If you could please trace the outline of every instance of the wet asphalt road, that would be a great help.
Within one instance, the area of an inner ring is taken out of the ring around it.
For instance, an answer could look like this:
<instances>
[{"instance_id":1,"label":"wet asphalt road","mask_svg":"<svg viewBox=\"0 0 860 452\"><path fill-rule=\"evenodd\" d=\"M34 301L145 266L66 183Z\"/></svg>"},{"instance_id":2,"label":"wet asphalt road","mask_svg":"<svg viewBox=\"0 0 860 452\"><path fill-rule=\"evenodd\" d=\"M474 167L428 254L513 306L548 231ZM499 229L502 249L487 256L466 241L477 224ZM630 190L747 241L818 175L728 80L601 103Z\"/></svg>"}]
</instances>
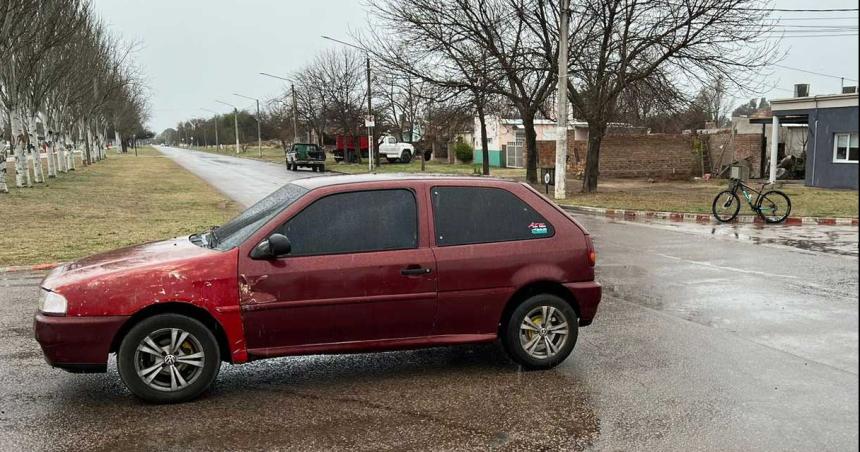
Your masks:
<instances>
[{"instance_id":1,"label":"wet asphalt road","mask_svg":"<svg viewBox=\"0 0 860 452\"><path fill-rule=\"evenodd\" d=\"M605 284L605 297L594 324L582 330L574 354L553 371L523 372L494 345L369 354L274 359L237 366L224 365L215 389L201 400L178 406L152 406L139 403L122 387L112 361L107 375L73 375L47 367L32 336L31 321L41 274L0 273L0 450L78 449L181 450L290 449L294 450L385 449L752 450L858 450L858 275L857 228L815 230L792 227L764 228L657 223L633 224L589 217L578 217L594 235L599 254L598 279ZM241 184L220 188L232 197ZM186 157L186 164L193 169L195 159Z\"/></svg>"}]
</instances>

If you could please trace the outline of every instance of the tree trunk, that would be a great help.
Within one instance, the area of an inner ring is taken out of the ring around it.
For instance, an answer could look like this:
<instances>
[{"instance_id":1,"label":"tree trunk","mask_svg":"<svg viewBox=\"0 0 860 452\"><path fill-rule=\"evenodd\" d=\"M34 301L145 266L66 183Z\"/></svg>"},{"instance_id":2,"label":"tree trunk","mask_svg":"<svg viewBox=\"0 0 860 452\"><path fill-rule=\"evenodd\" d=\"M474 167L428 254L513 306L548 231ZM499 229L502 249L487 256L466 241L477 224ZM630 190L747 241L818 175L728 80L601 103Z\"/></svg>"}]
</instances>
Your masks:
<instances>
[{"instance_id":1,"label":"tree trunk","mask_svg":"<svg viewBox=\"0 0 860 452\"><path fill-rule=\"evenodd\" d=\"M67 171L74 171L76 168L75 151L77 148L77 143L73 140L70 147L66 142L67 154Z\"/></svg>"},{"instance_id":2,"label":"tree trunk","mask_svg":"<svg viewBox=\"0 0 860 452\"><path fill-rule=\"evenodd\" d=\"M526 138L526 178L529 183L538 183L537 168L536 130L534 125L535 112L528 112L524 115L521 111Z\"/></svg>"},{"instance_id":3,"label":"tree trunk","mask_svg":"<svg viewBox=\"0 0 860 452\"><path fill-rule=\"evenodd\" d=\"M45 179L41 158L42 143L38 140L38 133L36 125L36 120L35 116L31 116L27 124L27 128L29 132L30 141L33 145L31 152L33 163L33 167L34 183L44 183Z\"/></svg>"},{"instance_id":4,"label":"tree trunk","mask_svg":"<svg viewBox=\"0 0 860 452\"><path fill-rule=\"evenodd\" d=\"M606 125L603 121L588 121L589 130L585 170L583 180L582 191L585 193L592 193L597 191L599 172L599 156L601 143L606 131Z\"/></svg>"},{"instance_id":5,"label":"tree trunk","mask_svg":"<svg viewBox=\"0 0 860 452\"><path fill-rule=\"evenodd\" d=\"M24 127L21 120L20 112L13 109L10 113L12 141L12 148L15 158L16 187L20 188L24 187L29 177L29 172L26 157L26 148L27 144L24 132Z\"/></svg>"},{"instance_id":6,"label":"tree trunk","mask_svg":"<svg viewBox=\"0 0 860 452\"><path fill-rule=\"evenodd\" d=\"M89 165L93 163L93 158L91 149L92 139L92 134L89 128L83 123L81 124L82 130L86 129L84 135L84 147L85 165Z\"/></svg>"},{"instance_id":7,"label":"tree trunk","mask_svg":"<svg viewBox=\"0 0 860 452\"><path fill-rule=\"evenodd\" d=\"M488 141L486 125L486 120L484 112L484 104L482 100L476 101L476 104L480 126L480 135L482 150L482 175L490 175Z\"/></svg>"}]
</instances>

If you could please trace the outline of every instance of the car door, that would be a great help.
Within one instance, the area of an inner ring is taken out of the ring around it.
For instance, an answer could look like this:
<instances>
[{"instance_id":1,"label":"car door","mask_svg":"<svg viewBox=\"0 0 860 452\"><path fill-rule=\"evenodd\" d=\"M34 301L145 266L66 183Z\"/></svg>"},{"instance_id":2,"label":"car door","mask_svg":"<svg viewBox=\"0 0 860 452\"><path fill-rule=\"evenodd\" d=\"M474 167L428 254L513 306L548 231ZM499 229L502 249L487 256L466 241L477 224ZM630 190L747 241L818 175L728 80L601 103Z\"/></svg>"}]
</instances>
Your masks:
<instances>
[{"instance_id":1,"label":"car door","mask_svg":"<svg viewBox=\"0 0 860 452\"><path fill-rule=\"evenodd\" d=\"M430 334L436 309L436 264L421 224L426 224L425 211L420 208L414 187L347 191L322 195L272 231L287 235L292 245L291 253L281 259L240 261L240 275L245 287L241 305L249 353L267 356L297 352L326 344L344 344L389 339L426 336Z\"/></svg>"},{"instance_id":2,"label":"car door","mask_svg":"<svg viewBox=\"0 0 860 452\"><path fill-rule=\"evenodd\" d=\"M525 192L525 188L510 183L510 189L488 186L461 186L440 184L430 188L434 249L438 270L438 313L434 334L442 335L461 334L490 334L496 332L502 308L514 293L519 280L534 278L555 277L556 267L535 265L536 261L552 262L569 254L554 241L555 227L544 215L513 192Z\"/></svg>"}]
</instances>

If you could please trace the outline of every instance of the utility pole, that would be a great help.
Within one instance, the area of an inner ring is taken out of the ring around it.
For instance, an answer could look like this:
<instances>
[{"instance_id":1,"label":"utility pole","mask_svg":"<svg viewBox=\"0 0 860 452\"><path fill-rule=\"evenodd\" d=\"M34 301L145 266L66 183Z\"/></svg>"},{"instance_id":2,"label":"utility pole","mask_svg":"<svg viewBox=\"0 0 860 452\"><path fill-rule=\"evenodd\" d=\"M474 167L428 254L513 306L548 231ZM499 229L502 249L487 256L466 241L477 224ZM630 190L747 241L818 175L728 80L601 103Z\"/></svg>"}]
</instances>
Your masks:
<instances>
[{"instance_id":1,"label":"utility pole","mask_svg":"<svg viewBox=\"0 0 860 452\"><path fill-rule=\"evenodd\" d=\"M292 123L294 131L294 136L293 143L299 142L299 138L297 126L297 102L294 85L291 84L292 108ZM310 140L307 141L310 142Z\"/></svg>"},{"instance_id":2,"label":"utility pole","mask_svg":"<svg viewBox=\"0 0 860 452\"><path fill-rule=\"evenodd\" d=\"M238 134L238 110L235 106L234 109L234 121L235 139L236 153L239 154L240 152L240 146Z\"/></svg>"},{"instance_id":3,"label":"utility pole","mask_svg":"<svg viewBox=\"0 0 860 452\"><path fill-rule=\"evenodd\" d=\"M379 164L374 151L373 126L368 126L368 144L369 150L368 161L369 170L373 172L374 164ZM371 83L370 60L369 54L366 53L366 66L367 88L368 117L371 121L373 117L372 113L371 94Z\"/></svg>"},{"instance_id":4,"label":"utility pole","mask_svg":"<svg viewBox=\"0 0 860 452\"><path fill-rule=\"evenodd\" d=\"M558 60L557 117L557 126L554 193L555 199L566 199L566 175L567 153L567 126L568 114L567 83L568 59L568 42L569 0L560 0L560 36Z\"/></svg>"},{"instance_id":5,"label":"utility pole","mask_svg":"<svg viewBox=\"0 0 860 452\"><path fill-rule=\"evenodd\" d=\"M215 111L204 108L201 109L215 114L214 120L215 124L215 134L216 146L216 150L220 150L220 146L219 139L218 130L219 114Z\"/></svg>"},{"instance_id":6,"label":"utility pole","mask_svg":"<svg viewBox=\"0 0 860 452\"><path fill-rule=\"evenodd\" d=\"M256 104L256 117L258 140L258 147L259 157L261 158L263 157L262 153L261 136L261 126L259 102L259 99L247 96L241 94L233 93L236 96L252 100L255 100Z\"/></svg>"},{"instance_id":7,"label":"utility pole","mask_svg":"<svg viewBox=\"0 0 860 452\"><path fill-rule=\"evenodd\" d=\"M218 100L215 101L217 102L234 108L234 122L235 140L235 144L236 154L240 154L240 146L238 132L238 111L237 107L231 104Z\"/></svg>"},{"instance_id":8,"label":"utility pole","mask_svg":"<svg viewBox=\"0 0 860 452\"><path fill-rule=\"evenodd\" d=\"M372 109L370 61L369 52L365 49L356 45L323 35L322 38L342 44L365 52L366 58L367 93L368 113L366 120L368 131L368 148L369 152L368 159L369 160L368 165L370 171L372 171L375 163L379 164L374 157L374 149L373 130L371 126L369 125L373 118Z\"/></svg>"}]
</instances>

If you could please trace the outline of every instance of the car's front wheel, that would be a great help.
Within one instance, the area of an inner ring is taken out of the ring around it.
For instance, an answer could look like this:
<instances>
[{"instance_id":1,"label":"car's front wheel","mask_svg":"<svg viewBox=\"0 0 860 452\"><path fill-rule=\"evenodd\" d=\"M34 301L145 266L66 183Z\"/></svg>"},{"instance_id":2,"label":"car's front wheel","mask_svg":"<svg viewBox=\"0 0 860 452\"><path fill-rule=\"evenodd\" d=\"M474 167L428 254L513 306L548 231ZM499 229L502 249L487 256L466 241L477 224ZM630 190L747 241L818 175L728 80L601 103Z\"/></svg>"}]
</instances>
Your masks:
<instances>
[{"instance_id":1,"label":"car's front wheel","mask_svg":"<svg viewBox=\"0 0 860 452\"><path fill-rule=\"evenodd\" d=\"M529 369L547 369L555 366L568 357L575 345L578 334L578 320L575 312L568 302L557 296L550 294L540 294L528 298L516 307L509 317L504 327L503 342L506 350L514 361Z\"/></svg>"},{"instance_id":2,"label":"car's front wheel","mask_svg":"<svg viewBox=\"0 0 860 452\"><path fill-rule=\"evenodd\" d=\"M216 339L210 330L198 320L178 314L162 314L145 319L133 327L123 339L118 351L117 364L120 377L131 392L143 400L154 403L177 403L192 400L207 390L216 379L221 363L219 348Z\"/></svg>"}]
</instances>

